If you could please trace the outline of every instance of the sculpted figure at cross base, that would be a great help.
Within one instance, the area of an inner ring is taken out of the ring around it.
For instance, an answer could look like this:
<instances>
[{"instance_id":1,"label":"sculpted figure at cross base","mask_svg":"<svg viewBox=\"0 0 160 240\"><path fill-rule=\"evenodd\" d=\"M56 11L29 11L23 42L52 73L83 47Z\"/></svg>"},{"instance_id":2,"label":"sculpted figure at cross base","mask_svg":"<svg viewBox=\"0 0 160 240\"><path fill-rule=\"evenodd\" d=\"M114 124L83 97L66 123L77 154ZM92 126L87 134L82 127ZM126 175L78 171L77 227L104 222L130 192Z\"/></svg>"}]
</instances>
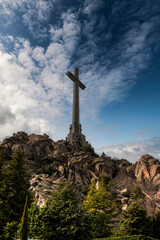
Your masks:
<instances>
[{"instance_id":1,"label":"sculpted figure at cross base","mask_svg":"<svg viewBox=\"0 0 160 240\"><path fill-rule=\"evenodd\" d=\"M84 84L79 80L79 72L78 68L75 68L74 71L74 75L70 72L69 71L65 74L73 81L73 106L72 119L72 123L70 126L70 131L66 139L68 141L73 144L74 143L81 145L86 145L87 143L85 139L85 136L80 132L82 132L81 125L79 122L79 89L80 87L83 91L86 88Z\"/></svg>"}]
</instances>

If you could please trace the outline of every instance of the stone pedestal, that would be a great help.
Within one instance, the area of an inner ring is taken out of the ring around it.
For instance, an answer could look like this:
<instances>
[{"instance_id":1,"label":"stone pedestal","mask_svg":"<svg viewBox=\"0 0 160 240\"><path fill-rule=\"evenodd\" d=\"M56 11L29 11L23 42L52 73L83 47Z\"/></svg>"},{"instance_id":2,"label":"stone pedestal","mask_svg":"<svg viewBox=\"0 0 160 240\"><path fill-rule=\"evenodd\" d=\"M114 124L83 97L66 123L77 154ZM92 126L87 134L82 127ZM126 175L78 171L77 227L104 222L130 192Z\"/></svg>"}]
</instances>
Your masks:
<instances>
[{"instance_id":1,"label":"stone pedestal","mask_svg":"<svg viewBox=\"0 0 160 240\"><path fill-rule=\"evenodd\" d=\"M74 131L75 127L73 124L71 125L70 126L70 131L66 139L66 140L72 144L77 144L81 146L86 145L87 143L86 139L85 138L85 134L84 136L81 132L81 126L79 123L79 132L76 132ZM76 128L77 130L77 127Z\"/></svg>"}]
</instances>

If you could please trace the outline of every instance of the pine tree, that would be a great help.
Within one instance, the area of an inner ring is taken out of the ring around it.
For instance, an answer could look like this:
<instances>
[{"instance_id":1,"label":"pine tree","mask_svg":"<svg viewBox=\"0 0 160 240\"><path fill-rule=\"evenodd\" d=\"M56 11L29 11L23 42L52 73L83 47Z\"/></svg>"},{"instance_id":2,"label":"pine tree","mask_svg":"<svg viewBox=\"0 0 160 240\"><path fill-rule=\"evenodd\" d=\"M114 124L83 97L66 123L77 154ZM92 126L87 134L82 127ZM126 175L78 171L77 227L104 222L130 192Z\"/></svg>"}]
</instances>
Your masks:
<instances>
[{"instance_id":1,"label":"pine tree","mask_svg":"<svg viewBox=\"0 0 160 240\"><path fill-rule=\"evenodd\" d=\"M156 217L153 217L153 237L157 239L160 239L160 212L156 212L158 213L154 216Z\"/></svg>"},{"instance_id":2,"label":"pine tree","mask_svg":"<svg viewBox=\"0 0 160 240\"><path fill-rule=\"evenodd\" d=\"M66 185L61 185L46 204L47 205L40 210L38 215L37 212L35 218L36 220L35 225L38 226L36 234L34 226L30 227L30 231L29 236L32 237L36 237L43 240L52 240L50 239L59 240L85 240L90 239L90 223L88 215L85 214L83 208L80 204L72 187L69 183L64 184Z\"/></svg>"},{"instance_id":3,"label":"pine tree","mask_svg":"<svg viewBox=\"0 0 160 240\"><path fill-rule=\"evenodd\" d=\"M28 238L28 194L26 197L26 200L23 213L21 225L20 232L20 240L27 240Z\"/></svg>"},{"instance_id":4,"label":"pine tree","mask_svg":"<svg viewBox=\"0 0 160 240\"><path fill-rule=\"evenodd\" d=\"M23 155L20 151L16 151L11 155L11 159L9 161L7 169L5 175L5 181L7 182L5 190L5 194L6 202L5 200L7 218L8 222L15 221L20 221L23 212L24 204L26 197L26 195L30 195L29 190L30 185L29 184L29 176L24 166Z\"/></svg>"},{"instance_id":5,"label":"pine tree","mask_svg":"<svg viewBox=\"0 0 160 240\"><path fill-rule=\"evenodd\" d=\"M34 201L31 205L31 206L28 210L29 227L29 237L32 238L37 239L38 237L38 235L41 230L40 227L41 229L41 224L39 220L40 210L37 204L37 201ZM43 209L42 210L43 212Z\"/></svg>"},{"instance_id":6,"label":"pine tree","mask_svg":"<svg viewBox=\"0 0 160 240\"><path fill-rule=\"evenodd\" d=\"M3 168L4 160L4 152L2 151L0 151L0 239L3 239L3 229L5 225L5 224L7 221L7 217L4 211L5 205L5 188L6 182L4 178Z\"/></svg>"},{"instance_id":7,"label":"pine tree","mask_svg":"<svg viewBox=\"0 0 160 240\"><path fill-rule=\"evenodd\" d=\"M122 235L144 235L148 236L152 235L152 224L150 218L147 217L146 212L146 211L141 208L137 203L133 202L132 202L126 211L123 211L122 218L121 222L120 220L119 233Z\"/></svg>"},{"instance_id":8,"label":"pine tree","mask_svg":"<svg viewBox=\"0 0 160 240\"><path fill-rule=\"evenodd\" d=\"M92 220L92 231L93 237L97 238L101 238L109 236L111 233L111 226L110 226L113 220L113 219L117 214L117 207L114 201L113 200L112 196L108 191L107 189L109 184L105 180L107 179L103 176L101 176L101 179L99 183L99 187L97 188L95 179L92 183L89 191L85 201L84 202L84 206L86 210L90 213Z\"/></svg>"},{"instance_id":9,"label":"pine tree","mask_svg":"<svg viewBox=\"0 0 160 240\"><path fill-rule=\"evenodd\" d=\"M6 158L6 157L3 152L0 152L0 239L7 239L6 235L7 236L14 236L14 230L16 233L16 226L18 226L18 222L20 221L23 211L24 204L26 196L26 194L29 194L29 176L24 166L23 155L19 151L15 151L11 156ZM13 239L15 238L11 237L8 239Z\"/></svg>"}]
</instances>

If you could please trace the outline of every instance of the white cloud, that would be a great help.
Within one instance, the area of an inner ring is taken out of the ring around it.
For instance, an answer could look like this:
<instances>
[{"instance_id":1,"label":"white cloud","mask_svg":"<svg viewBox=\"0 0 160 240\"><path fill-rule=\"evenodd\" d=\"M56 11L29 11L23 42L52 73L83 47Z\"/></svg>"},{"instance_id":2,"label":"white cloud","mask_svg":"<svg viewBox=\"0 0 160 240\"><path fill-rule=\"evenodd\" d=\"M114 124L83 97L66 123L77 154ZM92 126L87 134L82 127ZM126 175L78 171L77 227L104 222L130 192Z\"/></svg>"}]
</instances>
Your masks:
<instances>
[{"instance_id":1,"label":"white cloud","mask_svg":"<svg viewBox=\"0 0 160 240\"><path fill-rule=\"evenodd\" d=\"M3 103L1 103L0 106L0 125L2 125L2 126L7 122L8 122L12 121L15 117L13 113L12 113L10 108L3 105Z\"/></svg>"},{"instance_id":2,"label":"white cloud","mask_svg":"<svg viewBox=\"0 0 160 240\"><path fill-rule=\"evenodd\" d=\"M53 48L58 50L61 46L60 52L61 50L61 53L67 51L67 55L68 55L71 57L75 50L78 44L80 36L80 24L78 20L78 17L73 13L69 11L67 13L63 13L61 17L62 22L63 24L61 28L56 27L52 25L50 29L51 39L57 44L57 48Z\"/></svg>"},{"instance_id":3,"label":"white cloud","mask_svg":"<svg viewBox=\"0 0 160 240\"><path fill-rule=\"evenodd\" d=\"M23 38L13 38L13 36L1 36L0 49L1 49L0 68L0 81L2 92L1 101L5 102L4 111L5 119L11 119L16 123L4 128L12 129L19 126L30 131L35 128L37 132L42 132L45 126L51 130L51 126L56 126L56 121L64 118L68 120L71 114L72 84L70 80L65 75L66 71L72 71L75 66L80 67L80 78L87 86L86 90L80 93L81 99L81 107L83 114L83 119L93 122L101 105L121 99L125 93L134 85L136 75L147 66L152 56L152 46L155 45L155 35L151 34L153 31L154 25L151 18L144 22L128 23L129 27L123 31L119 39L114 43L110 44L112 40L112 23L108 29L106 20L101 16L93 15L97 10L103 7L103 1L93 0L85 0L82 11L86 15L84 20L79 18L78 11L71 10L61 13L58 24L49 23L49 19L53 10L55 1L35 0L31 1L25 0L8 0L0 1L4 11L0 13L10 21L14 18L16 12L20 13L24 23L34 35L35 37L39 38L39 32L44 38L48 32L47 36L50 41L45 49L39 46L32 47L28 41ZM14 19L18 22L18 17ZM18 120L19 125L15 125Z\"/></svg>"},{"instance_id":4,"label":"white cloud","mask_svg":"<svg viewBox=\"0 0 160 240\"><path fill-rule=\"evenodd\" d=\"M85 0L84 3L84 7L83 11L84 13L89 15L102 8L104 4L102 0Z\"/></svg>"},{"instance_id":5,"label":"white cloud","mask_svg":"<svg viewBox=\"0 0 160 240\"><path fill-rule=\"evenodd\" d=\"M42 25L45 23L49 20L52 12L54 8L55 4L59 0L22 0L1 0L0 2L0 6L2 10L0 12L1 17L6 25L15 23L20 19L24 24L30 31L32 35L36 38L43 38L43 39L48 37L48 27Z\"/></svg>"},{"instance_id":6,"label":"white cloud","mask_svg":"<svg viewBox=\"0 0 160 240\"><path fill-rule=\"evenodd\" d=\"M159 158L160 156L160 138L153 138L148 140L136 142L128 142L120 144L114 145L109 145L103 148L98 151L99 153L104 152L109 156L119 158L117 159L121 159L123 158L128 160L132 162L135 162L139 160L142 155L149 154L155 157L155 158Z\"/></svg>"},{"instance_id":7,"label":"white cloud","mask_svg":"<svg viewBox=\"0 0 160 240\"><path fill-rule=\"evenodd\" d=\"M53 40L51 42L46 50L41 47L31 47L30 42L22 38L18 38L14 39L10 36L1 36L0 68L0 85L2 93L0 97L0 101L4 102L3 111L3 115L0 119L1 123L5 121L3 130L0 134L0 138L10 134L17 130L24 130L30 133L31 132L43 133L43 131L47 132L53 138L54 127L61 118L62 120L64 115L70 107L67 102L71 103L72 95L72 83L65 75L69 65L72 52L71 44L75 47L78 40L79 28L75 15L72 13L68 13L62 15L62 27L63 37L63 41ZM11 46L9 53L6 53L9 45ZM68 116L72 115L67 113Z\"/></svg>"},{"instance_id":8,"label":"white cloud","mask_svg":"<svg viewBox=\"0 0 160 240\"><path fill-rule=\"evenodd\" d=\"M26 61L22 61L20 64L14 60L17 58L13 58L10 54L0 52L0 85L1 91L0 100L1 112L0 119L1 125L3 122L3 127L1 130L0 137L2 138L16 131L21 130L25 130L31 133L32 132L44 133L44 131L53 134L53 131L50 125L50 121L47 121L48 111L52 110L52 117L56 116L58 111L54 111L49 105L47 110L43 108L48 100L48 98L45 93L45 91L40 84L36 84L31 78L31 72L33 71L33 67L29 69L26 65ZM43 109L44 113L46 113L46 119L41 117L41 108ZM32 60L30 58L29 62ZM22 59L26 59L25 57Z\"/></svg>"}]
</instances>

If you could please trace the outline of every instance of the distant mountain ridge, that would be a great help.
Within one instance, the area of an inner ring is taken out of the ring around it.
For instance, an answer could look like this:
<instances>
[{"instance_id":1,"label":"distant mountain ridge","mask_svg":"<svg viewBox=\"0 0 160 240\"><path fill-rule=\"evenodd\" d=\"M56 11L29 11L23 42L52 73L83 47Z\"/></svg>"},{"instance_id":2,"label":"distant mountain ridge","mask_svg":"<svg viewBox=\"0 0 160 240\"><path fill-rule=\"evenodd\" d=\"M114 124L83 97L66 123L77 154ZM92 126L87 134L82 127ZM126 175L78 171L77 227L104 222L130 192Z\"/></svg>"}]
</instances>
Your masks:
<instances>
[{"instance_id":1,"label":"distant mountain ridge","mask_svg":"<svg viewBox=\"0 0 160 240\"><path fill-rule=\"evenodd\" d=\"M29 135L24 132L20 132L13 134L13 136L6 139L0 144L0 149L4 150L6 154L19 150L24 153L24 158L28 171L30 171L32 177L30 181L31 189L34 193L36 199L41 207L45 204L45 201L49 198L51 193L55 191L59 183L68 179L70 180L80 195L86 195L88 188L94 178L98 181L100 173L102 173L111 179L110 190L113 194L116 200L122 202L122 209L127 209L131 194L136 185L139 187L144 195L143 199L139 198L137 200L147 212L151 216L160 209L160 162L156 159L149 155L142 156L138 162L134 164L129 163L126 159L116 160L109 158L111 157L98 156L92 152L83 151L78 145L71 145L66 141L62 140L55 142L46 135L39 135L33 134Z\"/></svg>"}]
</instances>

